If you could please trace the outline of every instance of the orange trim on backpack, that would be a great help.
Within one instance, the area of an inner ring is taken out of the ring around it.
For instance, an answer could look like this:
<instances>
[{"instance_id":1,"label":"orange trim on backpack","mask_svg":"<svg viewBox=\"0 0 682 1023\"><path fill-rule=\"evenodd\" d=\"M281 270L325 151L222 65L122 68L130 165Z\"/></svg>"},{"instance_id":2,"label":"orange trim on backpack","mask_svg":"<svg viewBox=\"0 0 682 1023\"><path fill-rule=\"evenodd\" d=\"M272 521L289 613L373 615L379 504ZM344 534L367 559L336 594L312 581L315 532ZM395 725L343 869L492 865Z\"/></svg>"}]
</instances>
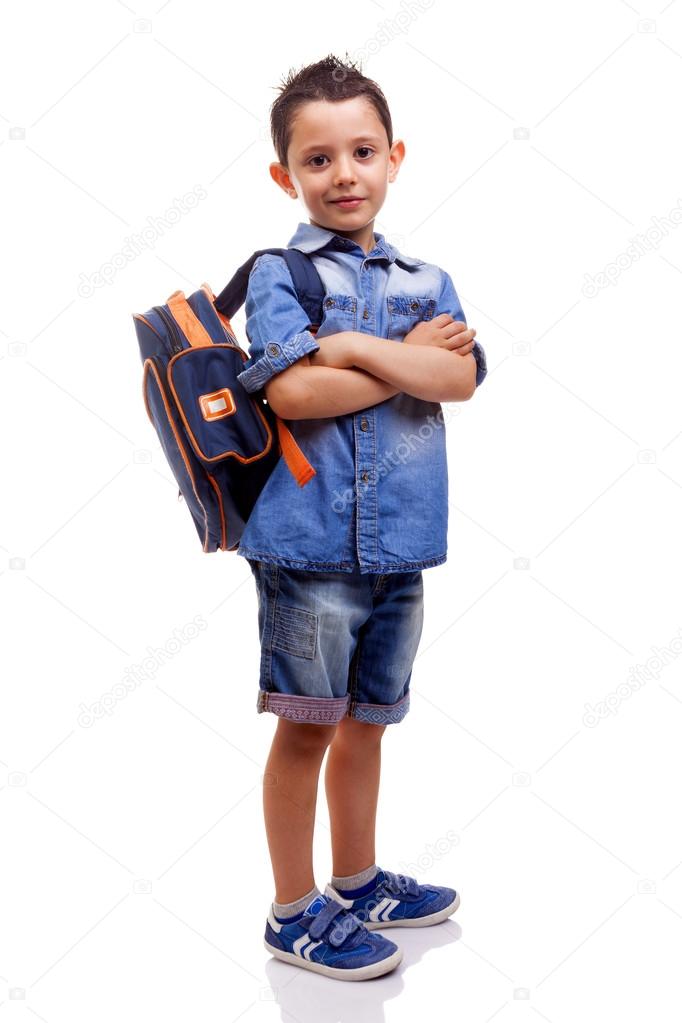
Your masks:
<instances>
[{"instance_id":1,"label":"orange trim on backpack","mask_svg":"<svg viewBox=\"0 0 682 1023\"><path fill-rule=\"evenodd\" d=\"M205 347L212 346L213 342L204 326L198 318L187 301L183 292L179 290L170 295L167 301L170 312L192 347Z\"/></svg>"}]
</instances>

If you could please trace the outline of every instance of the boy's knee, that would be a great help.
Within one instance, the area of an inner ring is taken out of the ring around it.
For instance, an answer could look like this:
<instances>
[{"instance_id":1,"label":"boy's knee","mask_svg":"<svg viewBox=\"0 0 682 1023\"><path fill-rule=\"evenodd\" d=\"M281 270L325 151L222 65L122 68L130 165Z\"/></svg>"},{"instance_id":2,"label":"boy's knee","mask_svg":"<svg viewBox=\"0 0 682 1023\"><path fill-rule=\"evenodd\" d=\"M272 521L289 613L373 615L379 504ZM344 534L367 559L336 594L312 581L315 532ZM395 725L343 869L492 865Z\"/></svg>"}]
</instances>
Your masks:
<instances>
[{"instance_id":1,"label":"boy's knee","mask_svg":"<svg viewBox=\"0 0 682 1023\"><path fill-rule=\"evenodd\" d=\"M348 739L351 743L360 742L366 744L379 743L387 726L383 724L368 723L349 716L345 716L340 723L339 733L339 738Z\"/></svg>"},{"instance_id":2,"label":"boy's knee","mask_svg":"<svg viewBox=\"0 0 682 1023\"><path fill-rule=\"evenodd\" d=\"M292 721L281 716L278 721L278 734L290 744L301 750L324 750L331 743L337 728L336 724L328 725L313 723Z\"/></svg>"}]
</instances>

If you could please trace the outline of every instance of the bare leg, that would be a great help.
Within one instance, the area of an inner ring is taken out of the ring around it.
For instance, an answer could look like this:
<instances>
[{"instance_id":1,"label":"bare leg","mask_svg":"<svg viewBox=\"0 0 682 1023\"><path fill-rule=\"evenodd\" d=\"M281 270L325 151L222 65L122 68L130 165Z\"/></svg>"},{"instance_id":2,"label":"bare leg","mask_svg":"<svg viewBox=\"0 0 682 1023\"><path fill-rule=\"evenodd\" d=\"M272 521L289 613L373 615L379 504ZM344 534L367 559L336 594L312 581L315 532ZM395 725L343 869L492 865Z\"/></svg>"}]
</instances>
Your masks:
<instances>
[{"instance_id":1,"label":"bare leg","mask_svg":"<svg viewBox=\"0 0 682 1023\"><path fill-rule=\"evenodd\" d=\"M319 773L326 749L333 737L337 726L294 722L279 716L265 771L263 785L263 805L266 831L276 890L275 901L280 903L293 902L311 890L315 886L312 848Z\"/></svg>"},{"instance_id":2,"label":"bare leg","mask_svg":"<svg viewBox=\"0 0 682 1023\"><path fill-rule=\"evenodd\" d=\"M331 824L333 867L333 873L338 876L356 874L375 863L375 832L381 761L381 739L386 726L369 724L347 716L339 722L328 752L325 773L325 785Z\"/></svg>"}]
</instances>

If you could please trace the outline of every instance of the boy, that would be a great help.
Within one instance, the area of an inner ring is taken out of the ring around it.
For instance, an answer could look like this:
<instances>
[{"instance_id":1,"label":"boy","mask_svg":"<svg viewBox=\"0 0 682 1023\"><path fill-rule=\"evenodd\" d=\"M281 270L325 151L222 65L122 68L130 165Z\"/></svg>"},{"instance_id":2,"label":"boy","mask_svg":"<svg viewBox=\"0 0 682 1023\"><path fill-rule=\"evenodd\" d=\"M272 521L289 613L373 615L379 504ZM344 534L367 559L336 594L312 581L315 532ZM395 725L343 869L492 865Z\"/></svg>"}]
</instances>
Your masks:
<instances>
[{"instance_id":1,"label":"boy","mask_svg":"<svg viewBox=\"0 0 682 1023\"><path fill-rule=\"evenodd\" d=\"M382 869L375 864L375 824L380 773L380 742L387 724L399 722L408 711L410 677L423 623L423 569L446 561L447 471L441 401L467 401L486 375L485 354L466 323L450 276L435 265L403 255L372 227L405 154L404 142L393 140L390 114L382 91L353 65L331 56L288 77L271 109L271 132L279 161L269 165L272 178L287 195L304 203L310 223L301 223L288 245L309 253L325 287L324 317L315 337L297 299L286 263L280 256L264 253L251 268L245 309L250 358L238 377L249 393L263 390L272 409L285 420L317 474L303 487L298 487L281 458L263 489L246 526L238 553L247 558L256 582L261 650L258 712L270 711L279 717L264 776L264 816L276 890L265 929L265 948L284 961L340 979L365 979L394 970L403 954L395 943L372 931L382 926L431 926L449 917L459 905L459 893ZM331 821L333 874L323 894L314 882L312 844L319 773L326 752L325 786Z\"/></svg>"}]
</instances>

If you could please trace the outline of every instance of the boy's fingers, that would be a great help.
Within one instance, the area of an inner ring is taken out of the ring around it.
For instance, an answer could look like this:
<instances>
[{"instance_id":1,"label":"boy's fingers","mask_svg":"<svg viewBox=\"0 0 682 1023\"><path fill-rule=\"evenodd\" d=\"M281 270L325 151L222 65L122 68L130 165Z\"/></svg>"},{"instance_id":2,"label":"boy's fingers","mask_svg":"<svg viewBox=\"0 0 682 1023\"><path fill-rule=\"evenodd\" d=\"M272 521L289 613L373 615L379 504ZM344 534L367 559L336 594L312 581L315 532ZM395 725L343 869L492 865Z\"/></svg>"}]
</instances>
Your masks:
<instances>
[{"instance_id":1,"label":"boy's fingers","mask_svg":"<svg viewBox=\"0 0 682 1023\"><path fill-rule=\"evenodd\" d=\"M448 338L448 340L452 342L453 347L459 348L472 342L476 334L476 330L472 328L466 328L465 331L459 333Z\"/></svg>"},{"instance_id":2,"label":"boy's fingers","mask_svg":"<svg viewBox=\"0 0 682 1023\"><path fill-rule=\"evenodd\" d=\"M456 331L458 331L462 329L466 329L467 324L462 321L455 320L450 317L449 316L445 324Z\"/></svg>"},{"instance_id":3,"label":"boy's fingers","mask_svg":"<svg viewBox=\"0 0 682 1023\"><path fill-rule=\"evenodd\" d=\"M445 337L452 337L469 329L464 321L452 321L443 325L442 330Z\"/></svg>"}]
</instances>

